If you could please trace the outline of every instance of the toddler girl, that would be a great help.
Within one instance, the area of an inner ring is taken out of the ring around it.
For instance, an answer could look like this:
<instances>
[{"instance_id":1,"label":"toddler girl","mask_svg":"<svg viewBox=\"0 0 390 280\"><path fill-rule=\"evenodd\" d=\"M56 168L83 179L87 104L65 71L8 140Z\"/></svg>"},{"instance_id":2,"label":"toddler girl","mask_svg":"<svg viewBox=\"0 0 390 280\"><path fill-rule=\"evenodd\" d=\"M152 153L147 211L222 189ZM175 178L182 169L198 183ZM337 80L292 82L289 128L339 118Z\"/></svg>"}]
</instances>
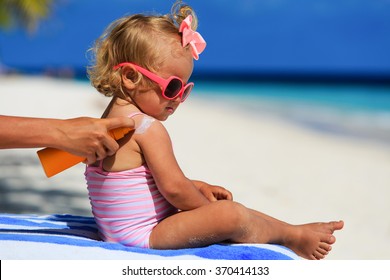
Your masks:
<instances>
[{"instance_id":1,"label":"toddler girl","mask_svg":"<svg viewBox=\"0 0 390 280\"><path fill-rule=\"evenodd\" d=\"M201 35L196 32L197 18L190 6L176 2L170 15L135 15L119 19L109 26L105 33L97 40L94 50L95 61L89 72L91 82L97 90L107 96L112 96L112 100L103 115L104 119L125 116L134 119L136 130L119 141L120 148L115 155L87 167L85 174L94 217L103 240L121 243L125 245L159 249L169 249L195 247L221 242L248 243L270 243L284 245L303 257L309 259L322 259L328 254L335 239L333 232L343 227L343 222L316 223L300 225L291 225L244 206L232 200L232 195L227 189L200 181L191 180L184 175L175 158L170 138L162 122L173 114L181 103L185 101L194 85L189 81L193 68L193 59L198 59L206 44Z\"/></svg>"}]
</instances>

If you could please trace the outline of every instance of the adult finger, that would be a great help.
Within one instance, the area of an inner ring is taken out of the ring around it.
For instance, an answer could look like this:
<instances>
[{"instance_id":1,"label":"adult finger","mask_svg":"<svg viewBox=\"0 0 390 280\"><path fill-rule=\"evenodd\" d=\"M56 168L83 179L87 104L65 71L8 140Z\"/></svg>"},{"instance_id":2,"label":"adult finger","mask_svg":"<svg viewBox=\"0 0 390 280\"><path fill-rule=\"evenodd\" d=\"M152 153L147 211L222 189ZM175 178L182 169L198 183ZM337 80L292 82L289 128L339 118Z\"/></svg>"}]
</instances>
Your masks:
<instances>
[{"instance_id":1,"label":"adult finger","mask_svg":"<svg viewBox=\"0 0 390 280\"><path fill-rule=\"evenodd\" d=\"M97 152L99 156L98 159L102 159L106 157L107 156L111 156L116 153L116 152L119 148L119 144L113 138L109 137L104 141L102 148L104 149L101 149L98 151Z\"/></svg>"},{"instance_id":2,"label":"adult finger","mask_svg":"<svg viewBox=\"0 0 390 280\"><path fill-rule=\"evenodd\" d=\"M90 153L89 155L88 153L86 160L83 161L83 163L88 164L92 164L97 161L97 158L96 153Z\"/></svg>"},{"instance_id":3,"label":"adult finger","mask_svg":"<svg viewBox=\"0 0 390 280\"><path fill-rule=\"evenodd\" d=\"M112 118L104 119L106 123L107 130L110 130L121 127L134 128L135 124L133 119L126 117L114 117L116 118Z\"/></svg>"},{"instance_id":4,"label":"adult finger","mask_svg":"<svg viewBox=\"0 0 390 280\"><path fill-rule=\"evenodd\" d=\"M96 156L96 160L101 160L105 158L106 156L107 158L108 152L109 150L105 147L107 147L107 141L105 144L98 147L97 148L95 152ZM115 140L114 142L116 143Z\"/></svg>"}]
</instances>

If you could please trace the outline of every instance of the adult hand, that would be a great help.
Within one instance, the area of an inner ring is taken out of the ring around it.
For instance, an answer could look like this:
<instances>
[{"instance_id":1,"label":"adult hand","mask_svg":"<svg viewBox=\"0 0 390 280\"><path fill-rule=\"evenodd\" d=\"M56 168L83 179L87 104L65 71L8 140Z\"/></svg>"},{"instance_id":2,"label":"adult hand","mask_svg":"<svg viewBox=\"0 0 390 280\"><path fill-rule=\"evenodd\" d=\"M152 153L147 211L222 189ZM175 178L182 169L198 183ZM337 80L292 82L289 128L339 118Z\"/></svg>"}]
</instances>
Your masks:
<instances>
[{"instance_id":1,"label":"adult hand","mask_svg":"<svg viewBox=\"0 0 390 280\"><path fill-rule=\"evenodd\" d=\"M110 130L121 127L134 128L134 122L132 119L125 117L121 117L105 119L99 119L84 117L79 118L64 120L61 125L57 126L57 128L60 133L59 142L57 148L61 149L73 154L87 158L86 159L85 163L91 164L106 157L114 154L118 150L119 146L117 142L113 139L109 133Z\"/></svg>"}]
</instances>

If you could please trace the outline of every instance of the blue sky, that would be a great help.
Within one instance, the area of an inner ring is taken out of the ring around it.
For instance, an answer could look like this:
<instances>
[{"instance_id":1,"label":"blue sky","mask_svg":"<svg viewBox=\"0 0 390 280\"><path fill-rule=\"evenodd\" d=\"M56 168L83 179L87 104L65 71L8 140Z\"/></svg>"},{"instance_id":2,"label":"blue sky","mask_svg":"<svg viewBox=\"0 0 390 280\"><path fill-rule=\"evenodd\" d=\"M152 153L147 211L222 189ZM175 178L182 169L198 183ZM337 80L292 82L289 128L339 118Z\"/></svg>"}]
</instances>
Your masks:
<instances>
[{"instance_id":1,"label":"blue sky","mask_svg":"<svg viewBox=\"0 0 390 280\"><path fill-rule=\"evenodd\" d=\"M196 63L196 72L232 73L240 72L261 73L316 73L381 74L390 75L390 0L242 0L230 1L222 0L202 1L188 0L187 3L193 6L197 12L200 20L199 30L208 43L207 48ZM51 16L41 23L36 33L31 35L17 28L0 32L0 62L8 67L21 68L35 68L60 67L83 68L87 65L86 51L109 23L121 16L134 13L155 11L161 13L169 12L172 1L150 0L58 0Z\"/></svg>"}]
</instances>

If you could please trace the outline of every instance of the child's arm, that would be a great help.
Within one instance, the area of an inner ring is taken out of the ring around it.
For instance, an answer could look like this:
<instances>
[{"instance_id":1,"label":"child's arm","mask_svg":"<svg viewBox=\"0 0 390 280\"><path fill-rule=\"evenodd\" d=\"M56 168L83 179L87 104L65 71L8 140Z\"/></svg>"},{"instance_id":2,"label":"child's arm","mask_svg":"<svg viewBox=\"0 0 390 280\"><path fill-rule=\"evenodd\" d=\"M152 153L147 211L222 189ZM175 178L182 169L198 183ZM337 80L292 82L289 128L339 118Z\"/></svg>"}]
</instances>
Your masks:
<instances>
[{"instance_id":1,"label":"child's arm","mask_svg":"<svg viewBox=\"0 0 390 280\"><path fill-rule=\"evenodd\" d=\"M209 184L205 182L196 180L191 180L194 184L207 199L212 202L219 200L233 200L233 197L231 192L220 186L212 185Z\"/></svg>"},{"instance_id":2,"label":"child's arm","mask_svg":"<svg viewBox=\"0 0 390 280\"><path fill-rule=\"evenodd\" d=\"M158 121L154 121L145 133L134 135L136 141L141 148L143 155L159 189L163 196L175 207L182 210L191 210L210 203L210 202L188 178L186 178L178 164L174 155L170 138L164 126Z\"/></svg>"}]
</instances>

